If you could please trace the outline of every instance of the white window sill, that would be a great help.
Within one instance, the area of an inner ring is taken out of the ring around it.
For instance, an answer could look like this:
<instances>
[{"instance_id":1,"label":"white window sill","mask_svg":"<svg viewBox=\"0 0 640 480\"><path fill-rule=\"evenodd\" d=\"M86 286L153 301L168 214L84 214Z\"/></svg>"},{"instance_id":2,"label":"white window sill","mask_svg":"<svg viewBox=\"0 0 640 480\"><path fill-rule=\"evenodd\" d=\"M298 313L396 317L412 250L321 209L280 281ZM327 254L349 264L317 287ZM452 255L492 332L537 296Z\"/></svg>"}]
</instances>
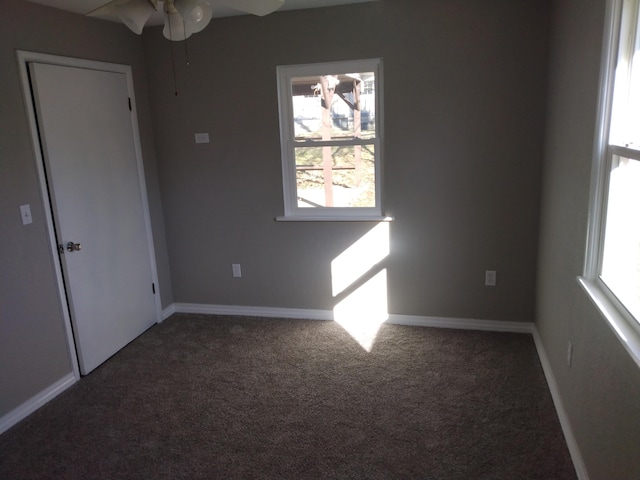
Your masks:
<instances>
[{"instance_id":1,"label":"white window sill","mask_svg":"<svg viewBox=\"0 0 640 480\"><path fill-rule=\"evenodd\" d=\"M631 324L634 320L630 318L615 305L603 290L597 281L591 280L585 277L578 277L578 281L602 315L607 321L609 325L638 366L640 366L640 334L636 328Z\"/></svg>"},{"instance_id":2,"label":"white window sill","mask_svg":"<svg viewBox=\"0 0 640 480\"><path fill-rule=\"evenodd\" d=\"M295 215L291 216L278 216L274 219L279 222L390 222L394 220L393 217L373 215L369 216L361 215L348 216L326 215L321 216L313 215Z\"/></svg>"}]
</instances>

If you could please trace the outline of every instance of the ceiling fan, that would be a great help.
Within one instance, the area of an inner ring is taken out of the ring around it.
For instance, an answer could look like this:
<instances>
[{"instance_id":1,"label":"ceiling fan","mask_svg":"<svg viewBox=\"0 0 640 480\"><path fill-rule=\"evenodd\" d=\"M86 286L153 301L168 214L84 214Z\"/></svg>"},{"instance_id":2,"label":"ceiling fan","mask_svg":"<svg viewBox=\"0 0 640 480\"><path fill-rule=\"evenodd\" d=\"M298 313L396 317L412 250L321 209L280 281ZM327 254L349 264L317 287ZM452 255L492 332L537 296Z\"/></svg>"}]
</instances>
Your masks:
<instances>
[{"instance_id":1,"label":"ceiling fan","mask_svg":"<svg viewBox=\"0 0 640 480\"><path fill-rule=\"evenodd\" d=\"M181 41L202 30L207 26L212 17L212 5L227 7L242 12L262 16L272 13L284 5L284 0L113 0L88 14L88 16L121 21L138 36L153 13L162 12L164 16L164 24L163 33L164 37L172 41Z\"/></svg>"}]
</instances>

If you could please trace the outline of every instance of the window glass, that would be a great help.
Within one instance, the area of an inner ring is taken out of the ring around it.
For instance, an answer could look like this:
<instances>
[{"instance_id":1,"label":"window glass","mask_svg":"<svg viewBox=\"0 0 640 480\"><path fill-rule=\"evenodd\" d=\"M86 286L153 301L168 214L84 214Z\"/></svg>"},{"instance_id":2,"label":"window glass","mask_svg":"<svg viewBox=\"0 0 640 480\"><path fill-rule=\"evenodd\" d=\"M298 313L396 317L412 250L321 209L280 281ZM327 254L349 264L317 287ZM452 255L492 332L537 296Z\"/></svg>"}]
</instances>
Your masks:
<instances>
[{"instance_id":1,"label":"window glass","mask_svg":"<svg viewBox=\"0 0 640 480\"><path fill-rule=\"evenodd\" d=\"M291 82L294 124L296 141L311 141L335 139L375 138L375 74L371 72L351 74L333 74L293 78ZM370 83L367 93L363 92L363 79Z\"/></svg>"},{"instance_id":2,"label":"window glass","mask_svg":"<svg viewBox=\"0 0 640 480\"><path fill-rule=\"evenodd\" d=\"M286 66L278 67L278 77L285 217L338 215L342 217L381 216L381 186L381 96L380 59L319 64Z\"/></svg>"},{"instance_id":3,"label":"window glass","mask_svg":"<svg viewBox=\"0 0 640 480\"><path fill-rule=\"evenodd\" d=\"M602 282L604 290L620 311L630 315L634 328L640 328L640 231L640 36L638 30L639 0L621 0L615 4L619 16L614 20L616 29L612 35L611 56L616 60L611 63L609 74L612 88L602 110L607 113L606 102L611 105L610 113L602 115L604 141L596 168L601 170L601 196L596 196L595 215L600 215L601 220L592 224L597 230L594 237L599 239L591 244L588 255L594 259L591 273L587 272L587 276L596 277Z\"/></svg>"},{"instance_id":4,"label":"window glass","mask_svg":"<svg viewBox=\"0 0 640 480\"><path fill-rule=\"evenodd\" d=\"M374 145L346 145L348 146L300 147L295 149L296 161L296 183L298 206L302 208L323 206L328 207L327 197L332 196L332 206L337 207L375 207L375 192ZM323 166L327 160L331 166L327 171ZM326 192L328 184L332 184L331 192Z\"/></svg>"},{"instance_id":5,"label":"window glass","mask_svg":"<svg viewBox=\"0 0 640 480\"><path fill-rule=\"evenodd\" d=\"M592 178L587 243L584 274L579 281L623 345L637 364L640 365L640 45L639 24L640 0L611 0L607 5L607 19L602 63L603 67Z\"/></svg>"},{"instance_id":6,"label":"window glass","mask_svg":"<svg viewBox=\"0 0 640 480\"><path fill-rule=\"evenodd\" d=\"M627 146L640 150L640 35L638 35L638 18L639 12L637 0L623 1L623 12L620 27L620 38L618 50L618 58L615 73L615 84L610 134L610 143L614 145Z\"/></svg>"},{"instance_id":7,"label":"window glass","mask_svg":"<svg viewBox=\"0 0 640 480\"><path fill-rule=\"evenodd\" d=\"M601 277L605 283L636 319L640 319L640 165L640 161L617 156L613 156L612 169L610 175Z\"/></svg>"}]
</instances>

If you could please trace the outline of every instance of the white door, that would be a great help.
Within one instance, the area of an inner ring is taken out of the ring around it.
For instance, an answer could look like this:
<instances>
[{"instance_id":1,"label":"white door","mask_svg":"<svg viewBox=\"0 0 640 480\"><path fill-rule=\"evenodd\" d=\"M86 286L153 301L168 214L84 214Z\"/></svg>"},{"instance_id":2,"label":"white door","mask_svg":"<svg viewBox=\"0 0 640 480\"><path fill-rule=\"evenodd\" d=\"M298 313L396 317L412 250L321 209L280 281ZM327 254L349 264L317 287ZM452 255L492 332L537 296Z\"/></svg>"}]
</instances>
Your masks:
<instances>
[{"instance_id":1,"label":"white door","mask_svg":"<svg viewBox=\"0 0 640 480\"><path fill-rule=\"evenodd\" d=\"M57 240L63 251L60 255L67 297L81 372L87 374L159 320L156 308L152 244L148 236L144 196L139 171L127 83L127 77L125 73L30 62L29 69L47 181L52 208ZM68 250L69 242L80 245Z\"/></svg>"}]
</instances>

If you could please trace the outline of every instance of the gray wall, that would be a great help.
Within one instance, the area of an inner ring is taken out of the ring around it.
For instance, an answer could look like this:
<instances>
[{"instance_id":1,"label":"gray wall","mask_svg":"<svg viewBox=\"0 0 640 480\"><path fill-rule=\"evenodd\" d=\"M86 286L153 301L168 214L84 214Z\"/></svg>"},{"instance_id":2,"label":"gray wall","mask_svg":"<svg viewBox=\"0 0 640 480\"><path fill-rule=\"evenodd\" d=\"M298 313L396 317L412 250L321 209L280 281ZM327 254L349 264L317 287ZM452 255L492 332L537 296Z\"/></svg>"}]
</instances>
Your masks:
<instances>
[{"instance_id":1,"label":"gray wall","mask_svg":"<svg viewBox=\"0 0 640 480\"><path fill-rule=\"evenodd\" d=\"M605 0L560 0L555 3L549 91L547 133L542 201L538 280L537 325L591 480L640 479L640 415L640 369L631 359L576 281L576 276L582 273L587 232L589 187L597 105ZM574 345L572 366L567 368L565 361L568 340Z\"/></svg>"},{"instance_id":2,"label":"gray wall","mask_svg":"<svg viewBox=\"0 0 640 480\"><path fill-rule=\"evenodd\" d=\"M373 226L361 223L275 223L272 218L282 213L282 204L275 65L383 56L385 71L385 212L397 218L391 225L392 252L387 260L390 310L395 313L531 321L533 313L591 479L635 479L640 469L637 447L640 443L640 373L574 279L582 271L599 68L604 0L557 0L550 12L550 2L527 0L384 1L342 8L280 13L262 19L247 17L217 20L188 42L191 66L183 66L184 51L175 43L179 96L173 96L170 47L157 28L145 31L142 42L123 27L12 0L4 0L0 26L0 388L0 417L70 371L36 174L14 51L21 49L133 64L164 307L174 302L161 230L164 210L175 302L332 309L330 261ZM35 223L21 226L18 205L30 202ZM498 288L485 288L482 284L484 269L498 270ZM548 96L547 91L547 45L550 13L553 17ZM193 132L210 132L212 144L194 145ZM573 367L564 363L567 340L574 342ZM231 279L231 262L243 264L243 279ZM154 139L162 191L162 211L156 179ZM538 210L543 156L542 208ZM145 60L150 100L145 84Z\"/></svg>"},{"instance_id":3,"label":"gray wall","mask_svg":"<svg viewBox=\"0 0 640 480\"><path fill-rule=\"evenodd\" d=\"M142 41L121 25L95 20L16 0L2 0L2 13L0 17L0 305L0 416L4 415L44 389L71 371L61 310L43 213L43 206L15 54L17 49L128 64L133 66L143 154L145 163L162 298L165 306L173 303L164 235L147 93ZM22 227L19 206L26 203L31 205L33 224Z\"/></svg>"},{"instance_id":4,"label":"gray wall","mask_svg":"<svg viewBox=\"0 0 640 480\"><path fill-rule=\"evenodd\" d=\"M283 210L276 79L276 65L377 57L384 57L385 149L384 183L385 213L396 217L391 228L391 253L384 264L389 273L389 309L391 313L533 322L549 17L549 2L536 0L384 1L343 7L277 13L264 18L246 17L213 20L209 27L188 40L190 65L186 67L183 47L176 45L178 96L174 96L170 47L157 28L144 32L145 49L175 302L320 309L332 309L330 262L372 227L372 223L286 223L273 221ZM498 270L498 287L484 288L484 269ZM212 142L207 145L194 145L193 133L210 132ZM231 263L242 263L243 279L231 277Z\"/></svg>"}]
</instances>

